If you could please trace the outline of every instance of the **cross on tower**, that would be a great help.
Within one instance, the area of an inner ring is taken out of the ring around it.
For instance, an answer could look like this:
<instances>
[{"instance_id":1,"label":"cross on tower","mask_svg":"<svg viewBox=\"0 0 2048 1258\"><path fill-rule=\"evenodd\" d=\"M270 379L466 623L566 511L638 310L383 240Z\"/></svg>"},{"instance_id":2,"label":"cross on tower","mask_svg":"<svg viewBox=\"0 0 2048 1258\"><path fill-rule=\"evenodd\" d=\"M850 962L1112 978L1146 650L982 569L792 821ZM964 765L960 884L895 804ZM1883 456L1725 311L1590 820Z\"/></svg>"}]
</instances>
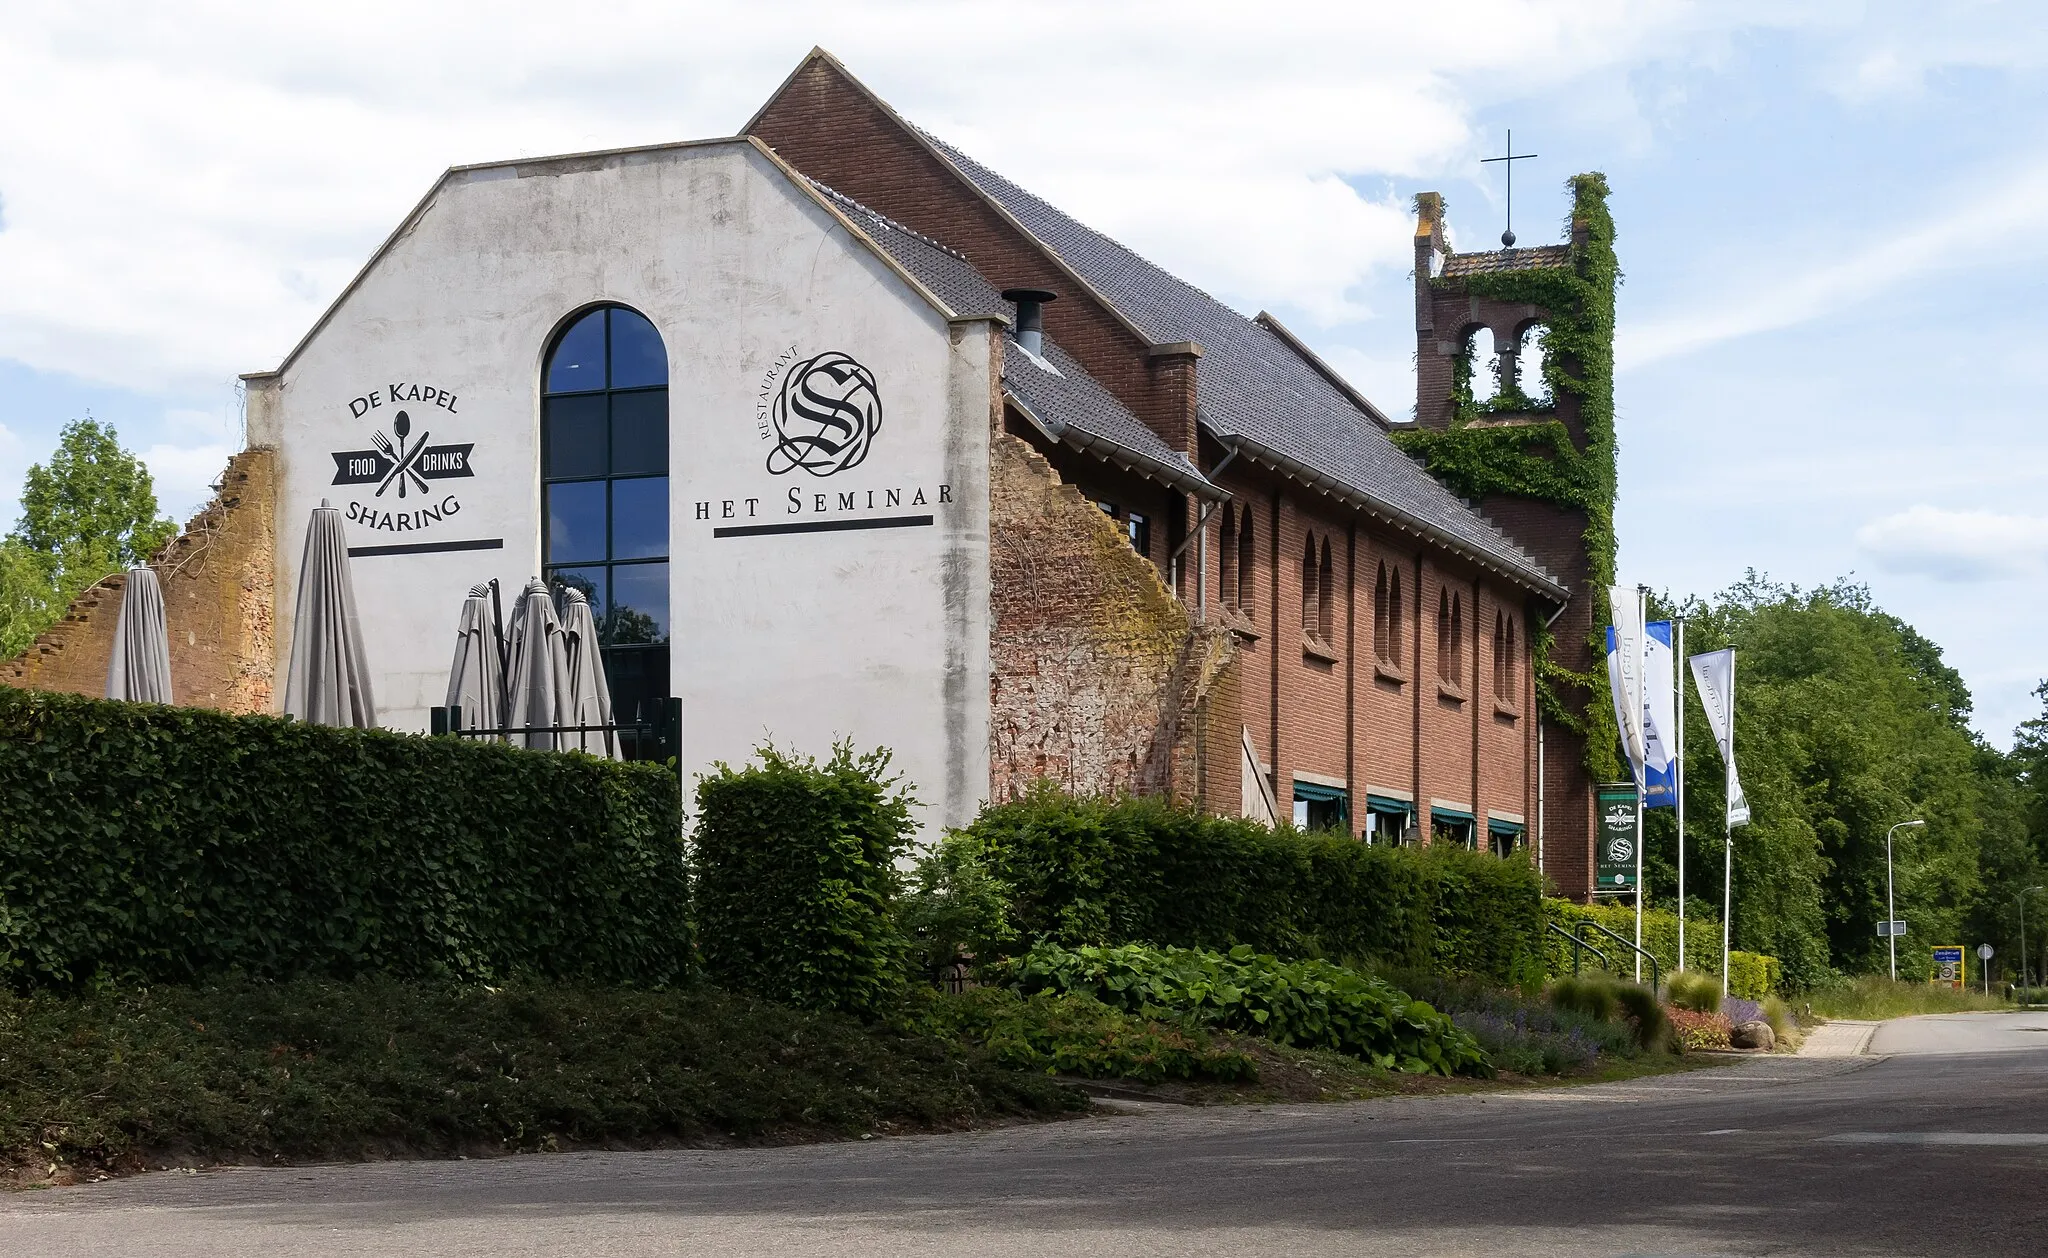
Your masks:
<instances>
[{"instance_id":1,"label":"cross on tower","mask_svg":"<svg viewBox=\"0 0 2048 1258\"><path fill-rule=\"evenodd\" d=\"M1509 128L1504 154L1499 157L1482 159L1482 164L1497 162L1504 163L1506 172L1506 228L1500 237L1504 248L1514 248L1516 238L1511 228L1512 210L1512 161L1536 158L1536 154L1512 154L1512 132Z\"/></svg>"}]
</instances>

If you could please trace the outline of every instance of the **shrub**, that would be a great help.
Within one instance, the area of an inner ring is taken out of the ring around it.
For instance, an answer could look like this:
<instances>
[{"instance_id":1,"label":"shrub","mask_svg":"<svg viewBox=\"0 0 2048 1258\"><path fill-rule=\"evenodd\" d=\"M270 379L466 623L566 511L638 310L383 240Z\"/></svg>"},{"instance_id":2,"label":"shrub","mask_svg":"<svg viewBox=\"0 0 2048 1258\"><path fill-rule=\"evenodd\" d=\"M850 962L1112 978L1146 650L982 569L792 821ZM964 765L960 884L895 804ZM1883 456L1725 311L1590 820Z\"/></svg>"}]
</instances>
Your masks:
<instances>
[{"instance_id":1,"label":"shrub","mask_svg":"<svg viewBox=\"0 0 2048 1258\"><path fill-rule=\"evenodd\" d=\"M1730 1048L1732 1027L1728 1018L1717 1012L1703 1012L1687 1007L1667 1006L1663 1011L1670 1025L1674 1041L1681 1051L1726 1050Z\"/></svg>"},{"instance_id":2,"label":"shrub","mask_svg":"<svg viewBox=\"0 0 2048 1258\"><path fill-rule=\"evenodd\" d=\"M1739 1026L1747 1022L1766 1019L1763 1004L1732 995L1720 1001L1719 1012L1725 1016L1732 1026ZM1778 1031L1774 1025L1773 1030Z\"/></svg>"},{"instance_id":3,"label":"shrub","mask_svg":"<svg viewBox=\"0 0 2048 1258\"><path fill-rule=\"evenodd\" d=\"M1694 971L1686 971L1671 975L1666 985L1667 995L1671 1003L1677 1007L1699 1013L1710 1014L1718 1011L1722 1003L1721 982L1717 976Z\"/></svg>"},{"instance_id":4,"label":"shrub","mask_svg":"<svg viewBox=\"0 0 2048 1258\"><path fill-rule=\"evenodd\" d=\"M1619 904L1582 905L1554 898L1542 902L1547 919L1570 932L1581 921L1592 921L1628 939L1634 939L1635 919L1633 909ZM1733 950L1729 955L1731 993L1759 1001L1782 985L1781 968L1778 958ZM1721 924L1714 918L1688 917L1685 971L1719 976L1721 963ZM1643 914L1642 945L1658 962L1664 975L1677 973L1677 916L1671 910L1651 909ZM1574 947L1567 940L1545 932L1545 969L1553 976L1572 972ZM1621 968L1633 973L1633 955L1627 948L1590 931L1585 937ZM1579 965L1600 965L1596 954L1579 950Z\"/></svg>"},{"instance_id":5,"label":"shrub","mask_svg":"<svg viewBox=\"0 0 2048 1258\"><path fill-rule=\"evenodd\" d=\"M694 855L699 932L706 975L718 985L804 1009L838 1010L874 1016L886 1009L901 991L904 944L892 911L896 858L908 848L914 797L887 773L890 754L882 749L858 757L842 742L825 764L767 747L759 748L760 765L735 770L721 762L699 780Z\"/></svg>"},{"instance_id":6,"label":"shrub","mask_svg":"<svg viewBox=\"0 0 2048 1258\"><path fill-rule=\"evenodd\" d=\"M1729 953L1729 994L1752 1000L1760 1001L1777 991L1782 983L1782 969L1777 957L1737 951Z\"/></svg>"},{"instance_id":7,"label":"shrub","mask_svg":"<svg viewBox=\"0 0 2048 1258\"><path fill-rule=\"evenodd\" d=\"M1552 983L1547 994L1553 1004L1602 1021L1626 1021L1632 1026L1637 1047L1645 1051L1659 1051L1669 1045L1670 1026L1655 992L1644 986L1599 976L1563 978Z\"/></svg>"},{"instance_id":8,"label":"shrub","mask_svg":"<svg viewBox=\"0 0 2048 1258\"><path fill-rule=\"evenodd\" d=\"M1537 875L1524 857L1504 859L1457 849L1375 848L1339 834L1311 834L1207 815L1156 799L1071 796L1040 782L1021 799L989 807L965 833L946 842L973 842L991 874L1013 889L1010 921L1026 946L1045 940L1067 947L1148 942L1175 947L1228 949L1245 943L1260 951L1289 956L1347 956L1515 981L1540 973L1541 898Z\"/></svg>"},{"instance_id":9,"label":"shrub","mask_svg":"<svg viewBox=\"0 0 2048 1258\"><path fill-rule=\"evenodd\" d=\"M1010 989L983 987L952 995L933 995L921 1024L942 1037L986 1048L998 1062L1018 1068L1094 1078L1122 1078L1154 1083L1169 1079L1252 1080L1257 1077L1256 1063L1248 1054L1215 1045L1200 1027L1135 1018L1085 994L1044 991L1024 995Z\"/></svg>"},{"instance_id":10,"label":"shrub","mask_svg":"<svg viewBox=\"0 0 2048 1258\"><path fill-rule=\"evenodd\" d=\"M922 965L929 974L962 958L995 958L1018 937L1008 918L1012 889L992 873L980 844L972 835L951 835L919 858L912 872L909 889L898 906L898 916L904 932L912 942Z\"/></svg>"},{"instance_id":11,"label":"shrub","mask_svg":"<svg viewBox=\"0 0 2048 1258\"><path fill-rule=\"evenodd\" d=\"M1022 989L1082 992L1142 1017L1181 1017L1269 1038L1281 1044L1329 1048L1405 1073L1484 1074L1491 1070L1477 1043L1438 1012L1381 981L1341 966L1318 960L1283 962L1241 944L1227 956L1209 951L1132 945L1070 949L1044 942L1014 964L1011 975Z\"/></svg>"},{"instance_id":12,"label":"shrub","mask_svg":"<svg viewBox=\"0 0 2048 1258\"><path fill-rule=\"evenodd\" d=\"M1452 1014L1454 1024L1472 1036L1497 1068L1528 1075L1577 1073L1591 1069L1597 1059L1600 1043L1578 1026L1554 1030L1532 1024L1538 1021L1528 1010L1518 1010L1510 1015L1471 1011Z\"/></svg>"},{"instance_id":13,"label":"shrub","mask_svg":"<svg viewBox=\"0 0 2048 1258\"><path fill-rule=\"evenodd\" d=\"M1761 1016L1768 1022L1777 1038L1781 1039L1793 1028L1794 1022L1791 1010L1784 1000L1776 996L1769 996L1761 1004Z\"/></svg>"},{"instance_id":14,"label":"shrub","mask_svg":"<svg viewBox=\"0 0 2048 1258\"><path fill-rule=\"evenodd\" d=\"M0 687L0 981L19 989L100 982L187 983L233 972L274 979L384 972L404 977L491 980L522 974L661 986L691 974L690 897L675 770L470 741L348 729L199 709L123 703Z\"/></svg>"},{"instance_id":15,"label":"shrub","mask_svg":"<svg viewBox=\"0 0 2048 1258\"><path fill-rule=\"evenodd\" d=\"M1499 1066L1529 1074L1523 1067L1502 1061L1485 1035L1476 1028L1482 1021L1507 1028L1500 1033L1550 1056L1552 1039L1557 1041L1555 1060L1564 1064L1584 1046L1613 1055L1633 1055L1637 1050L1633 1031L1621 1023L1600 1019L1549 1002L1540 991L1529 993L1476 980L1421 971L1379 971L1380 976L1417 999L1421 999L1475 1034ZM1570 1067L1545 1065L1545 1070L1560 1071Z\"/></svg>"}]
</instances>

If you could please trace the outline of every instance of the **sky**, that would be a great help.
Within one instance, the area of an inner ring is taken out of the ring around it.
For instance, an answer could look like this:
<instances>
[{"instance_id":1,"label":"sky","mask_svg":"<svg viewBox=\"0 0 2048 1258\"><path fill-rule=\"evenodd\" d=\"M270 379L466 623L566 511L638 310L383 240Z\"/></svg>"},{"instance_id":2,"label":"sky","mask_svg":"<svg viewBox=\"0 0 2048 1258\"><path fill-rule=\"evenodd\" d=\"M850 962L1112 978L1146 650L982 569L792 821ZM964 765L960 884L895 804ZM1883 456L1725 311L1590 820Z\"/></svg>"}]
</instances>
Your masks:
<instances>
[{"instance_id":1,"label":"sky","mask_svg":"<svg viewBox=\"0 0 2048 1258\"><path fill-rule=\"evenodd\" d=\"M1032 3L495 4L365 0L345 6L1 2L0 160L0 527L17 517L20 479L74 417L109 421L151 467L166 511L189 517L242 437L238 373L273 368L447 165L733 134L814 44L824 46L909 119L1248 314L1270 309L1394 416L1414 405L1410 197L1443 191L1458 248L1491 248L1504 222L1502 166L1480 164L1516 133L1514 228L1524 246L1561 238L1568 175L1590 169L1609 176L1623 269L1618 348L1621 579L1677 594L1711 594L1754 570L1806 587L1849 576L1944 648L1977 695L1977 728L1997 746L2033 714L2048 610L2048 392L2034 376L2048 361L2048 26L2032 3L1464 2L1394 4Z\"/></svg>"}]
</instances>

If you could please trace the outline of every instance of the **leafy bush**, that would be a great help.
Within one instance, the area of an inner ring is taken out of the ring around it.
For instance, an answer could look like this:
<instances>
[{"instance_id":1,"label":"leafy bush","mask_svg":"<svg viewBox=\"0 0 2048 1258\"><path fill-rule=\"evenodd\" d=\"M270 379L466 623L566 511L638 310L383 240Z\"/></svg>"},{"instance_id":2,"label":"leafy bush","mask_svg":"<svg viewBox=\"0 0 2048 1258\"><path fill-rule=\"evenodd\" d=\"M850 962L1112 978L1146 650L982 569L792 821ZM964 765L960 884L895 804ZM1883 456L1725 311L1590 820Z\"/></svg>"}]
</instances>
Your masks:
<instances>
[{"instance_id":1,"label":"leafy bush","mask_svg":"<svg viewBox=\"0 0 2048 1258\"><path fill-rule=\"evenodd\" d=\"M1011 887L1010 923L1027 946L1044 940L1067 947L1147 942L1174 947L1228 949L1241 944L1285 956L1348 956L1517 982L1540 972L1541 899L1538 877L1525 858L1502 859L1460 849L1375 847L1332 833L1309 834L1207 815L1156 799L1071 796L1041 782L1022 799L988 807L968 830L945 844L971 843L990 875Z\"/></svg>"},{"instance_id":2,"label":"leafy bush","mask_svg":"<svg viewBox=\"0 0 2048 1258\"><path fill-rule=\"evenodd\" d=\"M1765 1016L1764 1006L1758 1002L1731 995L1720 1002L1719 1012L1725 1016L1733 1027L1752 1021L1769 1021Z\"/></svg>"},{"instance_id":3,"label":"leafy bush","mask_svg":"<svg viewBox=\"0 0 2048 1258\"><path fill-rule=\"evenodd\" d=\"M1527 1075L1576 1073L1592 1069L1601 1047L1595 1038L1576 1026L1554 1031L1535 1026L1530 1010L1518 1010L1509 1016L1483 1012L1460 1012L1452 1015L1454 1024L1472 1036L1497 1068Z\"/></svg>"},{"instance_id":4,"label":"leafy bush","mask_svg":"<svg viewBox=\"0 0 2048 1258\"><path fill-rule=\"evenodd\" d=\"M719 1142L822 1132L852 1134L887 1125L948 1126L970 1117L1077 1109L1087 1101L1046 1079L1000 1066L984 1052L928 1035L870 1028L840 1015L806 1013L700 986L657 991L524 981L500 988L372 977L356 981L230 982L207 986L0 997L0 1167L129 1167L141 1152L168 1151L208 1160L299 1160L549 1149L572 1144Z\"/></svg>"},{"instance_id":5,"label":"leafy bush","mask_svg":"<svg viewBox=\"0 0 2048 1258\"><path fill-rule=\"evenodd\" d=\"M1485 1074L1491 1069L1477 1042L1424 1002L1415 1001L1382 981L1341 966L1317 960L1284 962L1241 944L1227 956L1206 950L1136 946L1067 948L1043 942L1010 967L1010 975L1022 989L1081 992L1142 1017L1188 1017L1202 1023L1260 1035L1282 1044L1333 1049L1404 1073Z\"/></svg>"},{"instance_id":6,"label":"leafy bush","mask_svg":"<svg viewBox=\"0 0 2048 1258\"><path fill-rule=\"evenodd\" d=\"M912 871L909 888L898 905L898 917L904 932L912 941L926 972L934 972L963 958L994 958L1017 938L1009 919L1011 887L991 873L980 843L970 835L953 835L920 858Z\"/></svg>"},{"instance_id":7,"label":"leafy bush","mask_svg":"<svg viewBox=\"0 0 2048 1258\"><path fill-rule=\"evenodd\" d=\"M73 987L90 981L189 982L234 972L272 979L385 972L404 977L492 980L522 974L661 986L691 974L690 895L674 769L454 740L0 688L0 985Z\"/></svg>"},{"instance_id":8,"label":"leafy bush","mask_svg":"<svg viewBox=\"0 0 2048 1258\"><path fill-rule=\"evenodd\" d=\"M1729 994L1760 1001L1779 990L1782 982L1782 970L1779 960L1775 957L1732 950L1729 956Z\"/></svg>"},{"instance_id":9,"label":"leafy bush","mask_svg":"<svg viewBox=\"0 0 2048 1258\"><path fill-rule=\"evenodd\" d=\"M802 1008L838 1010L876 1016L901 992L904 942L890 907L896 884L895 859L908 848L914 797L888 772L889 753L882 749L858 757L842 742L826 764L763 746L759 765L735 770L721 762L699 780L694 855L698 925L706 975L720 986Z\"/></svg>"},{"instance_id":10,"label":"leafy bush","mask_svg":"<svg viewBox=\"0 0 2048 1258\"><path fill-rule=\"evenodd\" d=\"M1709 1014L1717 1012L1722 1004L1721 983L1719 977L1695 971L1685 971L1671 976L1666 985L1667 995L1672 1005L1698 1013Z\"/></svg>"},{"instance_id":11,"label":"leafy bush","mask_svg":"<svg viewBox=\"0 0 2048 1258\"><path fill-rule=\"evenodd\" d=\"M1631 1056L1638 1050L1632 1030L1624 1024L1592 1017L1548 1002L1539 992L1531 994L1470 979L1423 971L1381 970L1378 975L1411 996L1424 1001L1475 1034L1498 1065L1524 1073L1534 1073L1502 1060L1486 1037L1467 1022L1503 1025L1500 1035L1564 1063L1575 1057L1581 1045L1615 1056ZM1545 1065L1546 1071L1559 1072L1569 1067Z\"/></svg>"},{"instance_id":12,"label":"leafy bush","mask_svg":"<svg viewBox=\"0 0 2048 1258\"><path fill-rule=\"evenodd\" d=\"M1687 1007L1667 1006L1663 1011L1670 1025L1673 1038L1680 1051L1725 1050L1731 1047L1732 1027L1728 1018L1718 1012L1703 1012Z\"/></svg>"},{"instance_id":13,"label":"leafy bush","mask_svg":"<svg viewBox=\"0 0 2048 1258\"><path fill-rule=\"evenodd\" d=\"M956 994L934 996L921 1023L943 1037L986 1048L999 1063L1020 1068L1095 1078L1121 1078L1153 1083L1168 1079L1251 1080L1257 1077L1256 1062L1245 1053L1215 1045L1199 1027L1135 1018L1085 994L1042 991L1025 995L1009 989L983 987Z\"/></svg>"}]
</instances>

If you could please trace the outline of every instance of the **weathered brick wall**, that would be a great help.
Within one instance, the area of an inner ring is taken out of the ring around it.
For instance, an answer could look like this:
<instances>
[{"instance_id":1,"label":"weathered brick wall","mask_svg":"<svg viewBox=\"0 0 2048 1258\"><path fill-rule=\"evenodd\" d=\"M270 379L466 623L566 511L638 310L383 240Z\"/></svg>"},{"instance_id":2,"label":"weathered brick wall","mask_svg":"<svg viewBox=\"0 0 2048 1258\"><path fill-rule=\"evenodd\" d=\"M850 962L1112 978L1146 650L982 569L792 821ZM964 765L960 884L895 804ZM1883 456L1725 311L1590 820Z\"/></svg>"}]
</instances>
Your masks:
<instances>
[{"instance_id":1,"label":"weathered brick wall","mask_svg":"<svg viewBox=\"0 0 2048 1258\"><path fill-rule=\"evenodd\" d=\"M1161 580L1158 569L1132 551L1113 523L1020 438L1001 433L994 438L991 475L992 629L991 798L1010 799L1041 777L1081 792L1168 793L1194 799L1209 768L1198 713L1230 660L1227 635L1198 628Z\"/></svg>"},{"instance_id":2,"label":"weathered brick wall","mask_svg":"<svg viewBox=\"0 0 2048 1258\"><path fill-rule=\"evenodd\" d=\"M270 712L274 687L275 454L269 449L252 449L231 458L214 499L154 561L165 596L173 694L177 703L243 713ZM78 596L62 619L19 656L0 663L0 685L95 695L103 694L126 575L116 573Z\"/></svg>"}]
</instances>

